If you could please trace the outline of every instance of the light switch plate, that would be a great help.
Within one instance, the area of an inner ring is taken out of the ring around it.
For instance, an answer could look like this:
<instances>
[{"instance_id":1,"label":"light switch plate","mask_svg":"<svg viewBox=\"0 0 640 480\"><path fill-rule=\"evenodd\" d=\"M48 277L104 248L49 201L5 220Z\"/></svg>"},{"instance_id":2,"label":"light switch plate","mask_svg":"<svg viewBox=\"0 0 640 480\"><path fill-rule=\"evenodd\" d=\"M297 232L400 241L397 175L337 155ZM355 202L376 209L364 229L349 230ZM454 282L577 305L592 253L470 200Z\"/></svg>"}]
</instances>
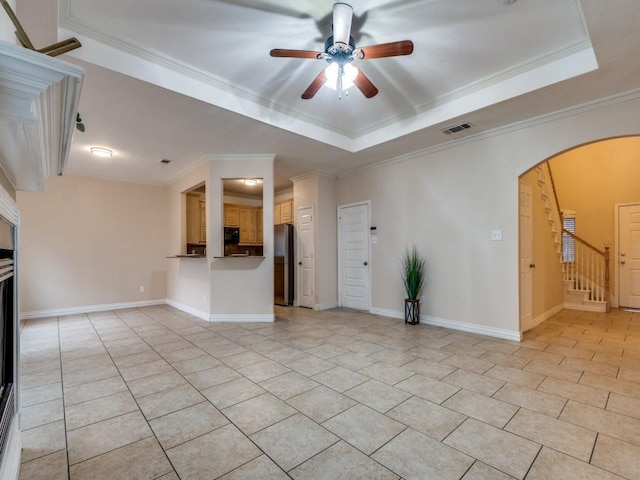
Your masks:
<instances>
[{"instance_id":1,"label":"light switch plate","mask_svg":"<svg viewBox=\"0 0 640 480\"><path fill-rule=\"evenodd\" d=\"M372 236L371 239L371 244L373 245L377 244L377 236Z\"/></svg>"},{"instance_id":2,"label":"light switch plate","mask_svg":"<svg viewBox=\"0 0 640 480\"><path fill-rule=\"evenodd\" d=\"M493 229L491 233L491 239L494 241L501 241L502 239L502 230L500 229Z\"/></svg>"}]
</instances>

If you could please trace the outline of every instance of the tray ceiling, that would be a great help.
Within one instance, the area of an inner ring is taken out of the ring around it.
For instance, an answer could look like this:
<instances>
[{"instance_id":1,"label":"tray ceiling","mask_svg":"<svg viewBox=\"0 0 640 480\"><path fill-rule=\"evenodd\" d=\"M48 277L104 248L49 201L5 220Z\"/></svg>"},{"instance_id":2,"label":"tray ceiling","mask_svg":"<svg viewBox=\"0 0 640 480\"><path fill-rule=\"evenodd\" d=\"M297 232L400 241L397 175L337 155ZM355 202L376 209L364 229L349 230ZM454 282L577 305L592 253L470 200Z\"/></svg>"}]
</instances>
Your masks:
<instances>
[{"instance_id":1,"label":"tray ceiling","mask_svg":"<svg viewBox=\"0 0 640 480\"><path fill-rule=\"evenodd\" d=\"M84 47L73 53L75 57L265 123L354 153L437 124L446 127L449 120L596 69L597 64L579 4L574 0L521 0L507 6L503 0L368 0L354 0L354 34L358 47L411 38L416 48L411 56L363 61L357 64L381 91L376 97L367 100L354 88L340 101L335 92L325 87L311 100L301 100L300 95L326 64L320 60L270 58L270 48L321 50L330 32L332 1L293 1L137 0L61 0L61 35L77 35Z\"/></svg>"}]
</instances>

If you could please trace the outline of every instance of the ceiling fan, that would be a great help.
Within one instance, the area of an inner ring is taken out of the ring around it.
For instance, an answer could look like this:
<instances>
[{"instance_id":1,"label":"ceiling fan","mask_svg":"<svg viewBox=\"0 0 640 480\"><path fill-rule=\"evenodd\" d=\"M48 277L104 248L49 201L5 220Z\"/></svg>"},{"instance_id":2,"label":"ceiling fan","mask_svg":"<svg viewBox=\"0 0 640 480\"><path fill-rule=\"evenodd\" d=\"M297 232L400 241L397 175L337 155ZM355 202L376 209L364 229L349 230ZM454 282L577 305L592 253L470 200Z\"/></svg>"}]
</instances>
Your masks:
<instances>
[{"instance_id":1,"label":"ceiling fan","mask_svg":"<svg viewBox=\"0 0 640 480\"><path fill-rule=\"evenodd\" d=\"M363 93L366 98L373 98L379 91L363 72L351 64L355 61L406 55L413 53L413 44L411 40L406 40L364 47L356 48L355 41L351 35L351 26L353 15L353 8L346 3L338 2L333 5L333 35L328 37L325 43L325 51L321 52L302 50L280 49L272 49L269 54L273 57L282 57L325 60L330 65L316 77L302 95L302 99L311 99L325 83L338 91L340 99L344 90L354 84Z\"/></svg>"}]
</instances>

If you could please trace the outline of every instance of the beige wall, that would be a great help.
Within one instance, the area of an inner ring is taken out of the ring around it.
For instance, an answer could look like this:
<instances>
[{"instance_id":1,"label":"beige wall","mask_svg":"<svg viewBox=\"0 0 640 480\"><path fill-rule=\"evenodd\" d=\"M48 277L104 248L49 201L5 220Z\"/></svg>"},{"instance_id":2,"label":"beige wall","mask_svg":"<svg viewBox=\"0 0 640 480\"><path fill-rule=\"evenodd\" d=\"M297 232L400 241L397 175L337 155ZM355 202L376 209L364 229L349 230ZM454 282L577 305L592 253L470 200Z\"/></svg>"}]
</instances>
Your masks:
<instances>
[{"instance_id":1,"label":"beige wall","mask_svg":"<svg viewBox=\"0 0 640 480\"><path fill-rule=\"evenodd\" d=\"M545 209L545 203L542 196L542 190L538 182L538 176L535 171L531 171L522 176L522 180L532 186L532 234L532 260L536 267L532 271L532 323L531 328L548 318L549 313L560 307L564 301L562 266L560 259Z\"/></svg>"},{"instance_id":2,"label":"beige wall","mask_svg":"<svg viewBox=\"0 0 640 480\"><path fill-rule=\"evenodd\" d=\"M576 211L576 234L599 249L603 249L604 245L612 245L615 237L614 226L614 205L618 203L627 203L640 202L640 136L619 138L591 144L565 153L554 158L550 162L561 208Z\"/></svg>"},{"instance_id":3,"label":"beige wall","mask_svg":"<svg viewBox=\"0 0 640 480\"><path fill-rule=\"evenodd\" d=\"M518 177L539 162L569 148L599 139L637 132L640 128L640 100L636 99L575 114L537 125L533 124L498 135L483 137L442 150L435 149L340 179L338 191L338 204L372 200L372 224L378 227L378 243L372 250L372 288L374 309L402 312L402 288L398 272L401 255L407 246L414 244L428 257L428 270L423 313L429 317L459 324L464 327L476 325L488 333L509 336L519 331L518 266ZM503 230L503 241L491 241L491 229Z\"/></svg>"},{"instance_id":4,"label":"beige wall","mask_svg":"<svg viewBox=\"0 0 640 480\"><path fill-rule=\"evenodd\" d=\"M211 302L211 319L215 321L266 321L274 319L274 287L273 228L265 228L263 234L263 247L264 257L232 258L232 257L213 259L210 266L211 274L210 292ZM263 178L263 225L273 225L273 155L235 155L223 156L209 156L210 164L209 181L207 185L208 233L208 248L209 256L223 256L223 239L221 232L223 221L223 201L222 178Z\"/></svg>"},{"instance_id":5,"label":"beige wall","mask_svg":"<svg viewBox=\"0 0 640 480\"><path fill-rule=\"evenodd\" d=\"M318 176L318 192L316 214L315 242L317 275L318 281L316 285L316 300L319 309L332 308L338 306L338 278L337 265L338 261L337 248L337 181L334 177Z\"/></svg>"},{"instance_id":6,"label":"beige wall","mask_svg":"<svg viewBox=\"0 0 640 480\"><path fill-rule=\"evenodd\" d=\"M172 258L167 260L167 298L171 304L204 319L208 319L210 312L210 277L209 264L206 258ZM186 199L184 192L204 183L208 191L209 187L208 183L210 166L208 162L202 162L170 185L165 191L168 214L168 228L163 234L168 237L168 244L167 255L186 254ZM212 232L220 235L220 230L212 230L208 223L207 228L207 243L209 248ZM207 220L209 217L209 206L207 202ZM208 247L207 254L211 256Z\"/></svg>"},{"instance_id":7,"label":"beige wall","mask_svg":"<svg viewBox=\"0 0 640 480\"><path fill-rule=\"evenodd\" d=\"M44 192L17 192L17 203L21 217L20 242L20 291L21 309L23 313L127 302L161 300L166 297L167 209L165 188L132 184L78 176L49 178ZM139 293L139 286L144 286L145 292Z\"/></svg>"},{"instance_id":8,"label":"beige wall","mask_svg":"<svg viewBox=\"0 0 640 480\"><path fill-rule=\"evenodd\" d=\"M313 205L314 213L314 309L320 309L334 308L338 305L337 250L337 180L333 177L315 174L299 179L294 179L293 197L295 210Z\"/></svg>"},{"instance_id":9,"label":"beige wall","mask_svg":"<svg viewBox=\"0 0 640 480\"><path fill-rule=\"evenodd\" d=\"M8 42L14 44L18 44L15 34L15 28L10 20L6 14L3 7L0 11L0 40ZM15 0L8 0L8 3L11 7L14 12L16 12L16 4Z\"/></svg>"}]
</instances>

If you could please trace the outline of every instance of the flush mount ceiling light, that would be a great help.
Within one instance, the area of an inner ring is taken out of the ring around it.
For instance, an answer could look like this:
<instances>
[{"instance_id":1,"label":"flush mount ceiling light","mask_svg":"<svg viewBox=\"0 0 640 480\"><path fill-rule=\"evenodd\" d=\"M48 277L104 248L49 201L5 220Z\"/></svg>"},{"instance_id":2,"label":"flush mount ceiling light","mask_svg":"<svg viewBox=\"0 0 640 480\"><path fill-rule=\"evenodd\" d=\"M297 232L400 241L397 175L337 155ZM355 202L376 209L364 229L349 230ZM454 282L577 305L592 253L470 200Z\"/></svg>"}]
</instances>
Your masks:
<instances>
[{"instance_id":1,"label":"flush mount ceiling light","mask_svg":"<svg viewBox=\"0 0 640 480\"><path fill-rule=\"evenodd\" d=\"M112 150L102 147L91 147L90 150L93 155L104 158L111 157L113 154Z\"/></svg>"},{"instance_id":2,"label":"flush mount ceiling light","mask_svg":"<svg viewBox=\"0 0 640 480\"><path fill-rule=\"evenodd\" d=\"M255 179L243 179L243 183L248 186L253 186L257 185L258 181Z\"/></svg>"}]
</instances>

